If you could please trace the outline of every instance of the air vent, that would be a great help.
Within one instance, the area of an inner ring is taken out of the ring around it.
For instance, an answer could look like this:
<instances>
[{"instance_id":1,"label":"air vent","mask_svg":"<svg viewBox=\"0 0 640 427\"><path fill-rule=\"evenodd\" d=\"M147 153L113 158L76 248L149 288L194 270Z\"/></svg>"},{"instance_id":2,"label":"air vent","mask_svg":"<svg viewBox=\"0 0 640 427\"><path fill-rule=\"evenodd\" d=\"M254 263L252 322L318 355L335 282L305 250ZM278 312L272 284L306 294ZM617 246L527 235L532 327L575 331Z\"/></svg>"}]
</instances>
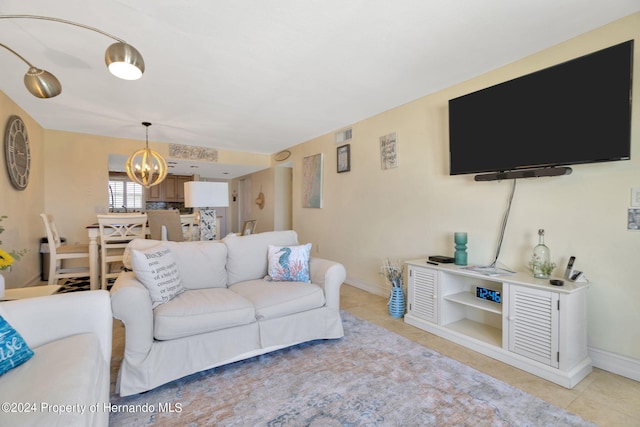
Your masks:
<instances>
[{"instance_id":1,"label":"air vent","mask_svg":"<svg viewBox=\"0 0 640 427\"><path fill-rule=\"evenodd\" d=\"M348 141L352 139L352 128L349 128L335 133L335 140L336 144L340 144Z\"/></svg>"}]
</instances>

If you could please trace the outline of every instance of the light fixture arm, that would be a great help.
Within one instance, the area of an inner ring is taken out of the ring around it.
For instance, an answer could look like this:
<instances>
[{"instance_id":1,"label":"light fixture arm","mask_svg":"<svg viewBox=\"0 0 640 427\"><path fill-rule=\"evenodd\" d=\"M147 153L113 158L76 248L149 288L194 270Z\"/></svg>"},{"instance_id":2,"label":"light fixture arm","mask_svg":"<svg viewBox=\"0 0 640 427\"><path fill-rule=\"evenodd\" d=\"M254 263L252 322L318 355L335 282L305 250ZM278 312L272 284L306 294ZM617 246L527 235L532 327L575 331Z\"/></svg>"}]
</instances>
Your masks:
<instances>
[{"instance_id":1,"label":"light fixture arm","mask_svg":"<svg viewBox=\"0 0 640 427\"><path fill-rule=\"evenodd\" d=\"M105 51L105 63L112 75L125 80L136 80L141 77L145 69L144 60L140 52L120 38L91 26L63 19L36 15L0 15L0 19L32 19L56 22L66 24L99 33L116 41ZM15 51L4 44L0 45L8 50L29 65L29 69L25 75L24 80L25 86L30 93L39 98L53 98L61 93L62 87L57 78L46 70L42 70L35 67Z\"/></svg>"},{"instance_id":2,"label":"light fixture arm","mask_svg":"<svg viewBox=\"0 0 640 427\"><path fill-rule=\"evenodd\" d=\"M12 53L26 63L30 67L35 68L31 63L22 56L15 51L9 47L1 43L0 42L0 46L4 48Z\"/></svg>"},{"instance_id":3,"label":"light fixture arm","mask_svg":"<svg viewBox=\"0 0 640 427\"><path fill-rule=\"evenodd\" d=\"M50 21L62 23L86 29L99 33L117 41L122 43L126 43L123 39L119 38L99 29L83 24L63 19L58 18L35 15L0 15L0 19L34 19Z\"/></svg>"}]
</instances>

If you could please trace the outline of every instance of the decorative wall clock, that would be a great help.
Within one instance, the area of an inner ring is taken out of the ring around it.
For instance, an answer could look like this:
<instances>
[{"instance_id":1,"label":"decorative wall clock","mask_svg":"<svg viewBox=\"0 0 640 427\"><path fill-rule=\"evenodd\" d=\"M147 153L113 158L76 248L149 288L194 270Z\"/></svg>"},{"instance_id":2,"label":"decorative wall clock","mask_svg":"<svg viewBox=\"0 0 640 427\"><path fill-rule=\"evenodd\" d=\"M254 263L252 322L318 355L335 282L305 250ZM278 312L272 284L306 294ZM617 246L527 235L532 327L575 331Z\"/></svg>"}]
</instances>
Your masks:
<instances>
[{"instance_id":1,"label":"decorative wall clock","mask_svg":"<svg viewBox=\"0 0 640 427\"><path fill-rule=\"evenodd\" d=\"M29 141L25 124L20 117L15 115L10 117L6 127L4 140L5 154L5 160L7 169L11 183L17 190L23 190L27 187L29 179L31 158Z\"/></svg>"}]
</instances>

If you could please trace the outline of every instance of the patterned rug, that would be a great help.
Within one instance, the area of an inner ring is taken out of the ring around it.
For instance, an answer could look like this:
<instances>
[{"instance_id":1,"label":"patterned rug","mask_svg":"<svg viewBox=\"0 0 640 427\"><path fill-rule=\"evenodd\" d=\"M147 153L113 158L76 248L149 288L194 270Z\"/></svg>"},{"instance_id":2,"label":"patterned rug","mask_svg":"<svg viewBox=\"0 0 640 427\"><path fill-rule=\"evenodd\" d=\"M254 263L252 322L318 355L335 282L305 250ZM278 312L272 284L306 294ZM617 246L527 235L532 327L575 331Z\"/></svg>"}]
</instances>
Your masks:
<instances>
[{"instance_id":1,"label":"patterned rug","mask_svg":"<svg viewBox=\"0 0 640 427\"><path fill-rule=\"evenodd\" d=\"M143 394L122 398L116 395L111 396L110 426L314 426L318 427L351 426L594 426L576 416L445 356L380 327L343 312L345 337L339 340L316 341L192 375L165 385Z\"/></svg>"},{"instance_id":2,"label":"patterned rug","mask_svg":"<svg viewBox=\"0 0 640 427\"><path fill-rule=\"evenodd\" d=\"M64 283L62 283L60 288L57 293L65 293L81 291L86 291L90 290L90 286L89 277L84 278L75 278L65 279ZM107 290L109 290L115 281L115 279L108 279L107 284Z\"/></svg>"}]
</instances>

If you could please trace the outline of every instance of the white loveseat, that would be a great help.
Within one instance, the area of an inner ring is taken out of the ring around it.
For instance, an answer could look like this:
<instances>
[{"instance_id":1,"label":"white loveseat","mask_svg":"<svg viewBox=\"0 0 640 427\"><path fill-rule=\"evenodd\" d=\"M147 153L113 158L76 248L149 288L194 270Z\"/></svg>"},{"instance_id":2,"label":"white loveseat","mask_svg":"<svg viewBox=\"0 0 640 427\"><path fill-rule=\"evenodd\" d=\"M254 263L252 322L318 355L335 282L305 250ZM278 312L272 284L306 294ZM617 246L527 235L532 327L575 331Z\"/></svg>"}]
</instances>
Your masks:
<instances>
[{"instance_id":1,"label":"white loveseat","mask_svg":"<svg viewBox=\"0 0 640 427\"><path fill-rule=\"evenodd\" d=\"M0 376L0 402L3 406L0 412L0 426L75 426L80 427L108 425L109 413L110 363L112 347L112 316L108 291L88 291L47 296L0 303L0 314L22 337L35 354L30 359Z\"/></svg>"},{"instance_id":2,"label":"white loveseat","mask_svg":"<svg viewBox=\"0 0 640 427\"><path fill-rule=\"evenodd\" d=\"M131 242L125 255L125 266L131 268L131 252L160 245L169 249L179 271L181 284L187 289L167 302L153 308L149 291L138 279L134 271L121 273L111 290L113 317L122 320L125 327L125 351L118 377L117 390L122 396L143 392L190 374L311 340L340 338L344 335L339 309L340 287L346 276L345 268L339 263L312 257L309 262L311 283L267 281L268 246L298 246L297 234L291 230L262 233L246 236L229 236L221 241L173 242L167 241L138 240Z\"/></svg>"}]
</instances>

